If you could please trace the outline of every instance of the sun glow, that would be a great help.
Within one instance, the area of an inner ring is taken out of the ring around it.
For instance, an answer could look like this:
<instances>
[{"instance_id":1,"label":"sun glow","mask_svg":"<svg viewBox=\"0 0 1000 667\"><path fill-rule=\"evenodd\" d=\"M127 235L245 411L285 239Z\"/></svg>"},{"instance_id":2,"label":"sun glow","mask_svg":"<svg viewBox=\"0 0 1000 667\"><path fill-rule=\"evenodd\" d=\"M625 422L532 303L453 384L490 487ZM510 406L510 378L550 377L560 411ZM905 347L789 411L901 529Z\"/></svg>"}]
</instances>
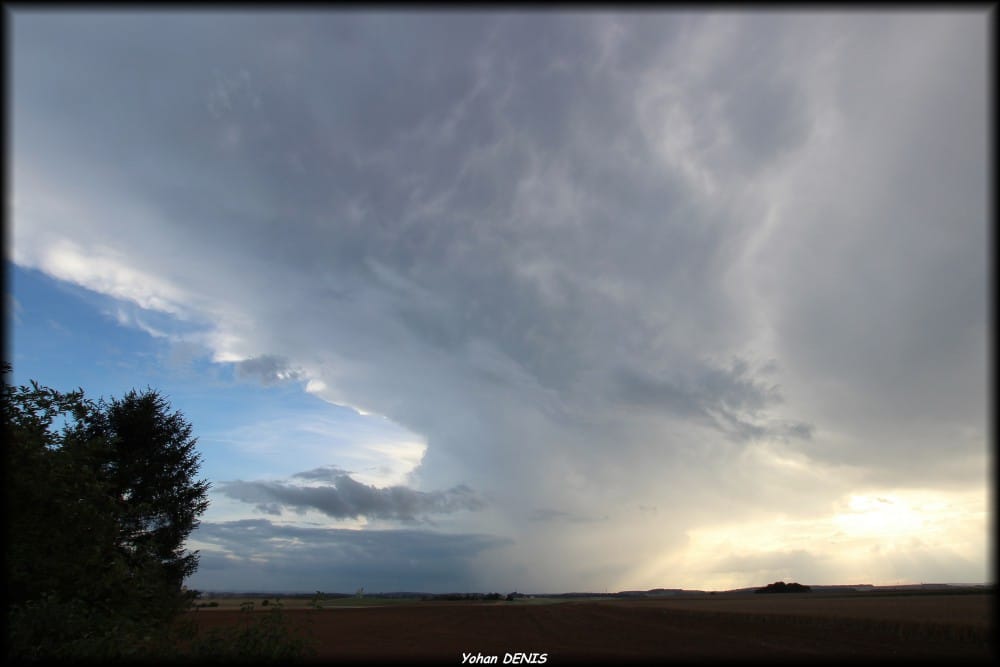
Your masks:
<instances>
[{"instance_id":1,"label":"sun glow","mask_svg":"<svg viewBox=\"0 0 1000 667\"><path fill-rule=\"evenodd\" d=\"M925 513L918 502L910 501L889 494L885 495L852 495L849 500L847 510L836 514L831 521L848 535L877 537L883 539L898 537L920 532L929 527L925 520Z\"/></svg>"},{"instance_id":2,"label":"sun glow","mask_svg":"<svg viewBox=\"0 0 1000 667\"><path fill-rule=\"evenodd\" d=\"M642 567L642 574L649 579L671 581L671 586L721 590L758 585L774 580L789 578L810 583L836 583L809 579L824 577L823 572L838 572L852 581L877 584L899 583L907 578L905 554L911 553L934 559L947 557L975 561L981 559L987 527L986 495L981 491L958 492L923 489L865 489L845 495L833 505L829 514L810 517L770 516L751 521L700 527L688 530L688 545Z\"/></svg>"}]
</instances>

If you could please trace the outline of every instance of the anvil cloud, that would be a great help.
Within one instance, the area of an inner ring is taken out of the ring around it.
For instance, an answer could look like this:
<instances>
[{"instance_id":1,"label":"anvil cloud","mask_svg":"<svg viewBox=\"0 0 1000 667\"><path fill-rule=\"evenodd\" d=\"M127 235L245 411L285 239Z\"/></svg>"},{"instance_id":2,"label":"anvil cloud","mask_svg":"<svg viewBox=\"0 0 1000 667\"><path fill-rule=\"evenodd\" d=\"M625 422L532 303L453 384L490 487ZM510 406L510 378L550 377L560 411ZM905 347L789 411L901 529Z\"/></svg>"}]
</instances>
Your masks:
<instances>
[{"instance_id":1,"label":"anvil cloud","mask_svg":"<svg viewBox=\"0 0 1000 667\"><path fill-rule=\"evenodd\" d=\"M398 478L360 480L335 467L325 480L304 474L293 438L283 443L288 468L214 482L228 509L193 536L212 566L255 526L303 526L299 543L378 531L381 549L403 549L417 533L462 567L391 574L399 559L386 555L381 580L405 589L562 590L749 586L785 578L811 583L987 580L988 142L988 21L986 12L743 13L721 12L35 12L20 8L11 15L11 260L161 317L145 329L270 387L297 382L307 393L407 430L413 442L379 450ZM353 590L357 582L309 561L309 573L332 581L302 587ZM222 587L253 586L255 566L235 559ZM274 547L260 562L292 564L304 552ZM909 530L882 535L865 527L885 519ZM215 570L203 567L196 584L211 589ZM352 466L333 452L320 465Z\"/></svg>"}]
</instances>

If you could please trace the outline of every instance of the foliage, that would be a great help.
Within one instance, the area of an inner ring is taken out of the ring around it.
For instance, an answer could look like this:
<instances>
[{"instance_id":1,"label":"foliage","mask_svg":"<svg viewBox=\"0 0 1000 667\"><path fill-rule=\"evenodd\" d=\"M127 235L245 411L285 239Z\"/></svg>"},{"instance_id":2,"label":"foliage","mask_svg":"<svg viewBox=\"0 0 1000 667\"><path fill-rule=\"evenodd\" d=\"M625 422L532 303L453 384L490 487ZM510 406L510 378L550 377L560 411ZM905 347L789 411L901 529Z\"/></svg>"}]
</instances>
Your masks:
<instances>
[{"instance_id":1,"label":"foliage","mask_svg":"<svg viewBox=\"0 0 1000 667\"><path fill-rule=\"evenodd\" d=\"M241 603L241 622L236 626L224 628L214 628L204 635L199 635L191 623L185 630L190 634L180 651L178 657L200 661L255 660L285 662L307 658L315 652L303 637L297 637L288 625L281 602L276 600L265 613L254 613L254 602Z\"/></svg>"},{"instance_id":2,"label":"foliage","mask_svg":"<svg viewBox=\"0 0 1000 667\"><path fill-rule=\"evenodd\" d=\"M197 554L184 551L184 541L207 506L208 482L195 480L200 463L190 426L179 412L170 413L166 400L155 391L131 392L122 399L95 402L85 398L82 390L64 393L38 385L14 387L6 383L11 366L3 364L3 439L6 451L5 482L8 516L6 540L8 610L8 657L46 658L79 657L100 659L135 656L167 640L167 622L191 604L194 593L183 588L181 581L197 567Z\"/></svg>"},{"instance_id":3,"label":"foliage","mask_svg":"<svg viewBox=\"0 0 1000 667\"><path fill-rule=\"evenodd\" d=\"M165 627L150 624L142 618L133 618L125 614L108 612L103 606L78 598L61 600L51 595L45 595L41 598L9 607L7 615L7 657L22 660L95 660L106 661L169 655L172 650L172 641Z\"/></svg>"},{"instance_id":4,"label":"foliage","mask_svg":"<svg viewBox=\"0 0 1000 667\"><path fill-rule=\"evenodd\" d=\"M220 606L218 602L213 600L214 601L196 603L194 606L196 608L213 607L212 608Z\"/></svg>"},{"instance_id":5,"label":"foliage","mask_svg":"<svg viewBox=\"0 0 1000 667\"><path fill-rule=\"evenodd\" d=\"M180 412L171 413L166 399L153 389L140 393L132 390L121 399L101 400L90 426L92 437L103 438L108 448L104 474L119 508L117 515L119 542L129 573L146 582L146 597L159 601L167 617L185 608L190 601L190 595L184 593L181 582L197 569L198 554L185 552L184 541L197 524L197 519L208 507L206 496L209 485L206 481L195 481L201 458L195 451L196 439L191 436L192 428Z\"/></svg>"},{"instance_id":6,"label":"foliage","mask_svg":"<svg viewBox=\"0 0 1000 667\"><path fill-rule=\"evenodd\" d=\"M768 585L753 592L760 594L770 594L787 593L808 592L812 591L810 587L794 582L786 584L785 582L779 581Z\"/></svg>"},{"instance_id":7,"label":"foliage","mask_svg":"<svg viewBox=\"0 0 1000 667\"><path fill-rule=\"evenodd\" d=\"M505 599L512 600L516 597L521 597L516 593L512 593L505 597L496 592L487 594L475 592L473 593L452 593L425 595L421 600L461 601L498 600Z\"/></svg>"}]
</instances>

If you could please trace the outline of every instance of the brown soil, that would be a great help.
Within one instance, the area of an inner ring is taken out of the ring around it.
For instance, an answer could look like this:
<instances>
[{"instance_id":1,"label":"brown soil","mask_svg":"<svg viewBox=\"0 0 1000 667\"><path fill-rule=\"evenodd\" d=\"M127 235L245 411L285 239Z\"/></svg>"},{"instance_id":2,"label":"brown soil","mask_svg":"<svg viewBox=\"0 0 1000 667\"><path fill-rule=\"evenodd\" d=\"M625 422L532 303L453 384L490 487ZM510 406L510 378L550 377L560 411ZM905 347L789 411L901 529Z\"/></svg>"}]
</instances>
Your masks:
<instances>
[{"instance_id":1,"label":"brown soil","mask_svg":"<svg viewBox=\"0 0 1000 667\"><path fill-rule=\"evenodd\" d=\"M577 601L548 604L427 602L380 607L313 610L287 609L282 612L291 626L311 639L316 661L385 661L463 663L463 653L497 656L496 664L504 664L506 653L546 654L545 665L599 661L656 662L684 660L846 660L871 659L986 661L993 655L990 640L992 597L985 595L940 596L869 598L835 598L791 596L649 600ZM204 629L240 623L241 611L193 612L197 624Z\"/></svg>"}]
</instances>

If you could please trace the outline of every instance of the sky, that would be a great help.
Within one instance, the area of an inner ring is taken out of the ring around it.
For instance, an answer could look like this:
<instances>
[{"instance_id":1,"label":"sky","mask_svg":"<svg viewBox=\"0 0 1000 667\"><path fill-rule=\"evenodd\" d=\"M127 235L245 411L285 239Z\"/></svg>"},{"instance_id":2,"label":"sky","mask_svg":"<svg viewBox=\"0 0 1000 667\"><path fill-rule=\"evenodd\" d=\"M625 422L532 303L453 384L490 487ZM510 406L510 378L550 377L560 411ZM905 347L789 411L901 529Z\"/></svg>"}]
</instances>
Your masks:
<instances>
[{"instance_id":1,"label":"sky","mask_svg":"<svg viewBox=\"0 0 1000 667\"><path fill-rule=\"evenodd\" d=\"M596 592L660 588L727 590L784 580L812 584L993 583L991 540L989 170L989 11L608 11L81 11L8 9L9 133L5 306L14 381L116 397L133 388L155 387L192 423L212 504L187 542L201 557L188 586L210 591Z\"/></svg>"}]
</instances>

